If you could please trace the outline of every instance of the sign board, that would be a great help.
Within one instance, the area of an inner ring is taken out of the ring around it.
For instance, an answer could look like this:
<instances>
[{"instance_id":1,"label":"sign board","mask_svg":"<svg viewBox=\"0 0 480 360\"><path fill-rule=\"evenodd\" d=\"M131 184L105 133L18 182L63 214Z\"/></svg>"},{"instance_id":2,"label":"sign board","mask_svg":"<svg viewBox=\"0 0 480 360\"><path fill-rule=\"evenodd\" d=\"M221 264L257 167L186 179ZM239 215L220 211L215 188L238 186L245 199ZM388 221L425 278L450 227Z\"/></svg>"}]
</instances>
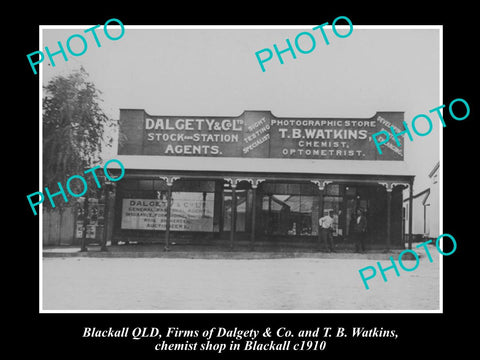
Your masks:
<instances>
[{"instance_id":1,"label":"sign board","mask_svg":"<svg viewBox=\"0 0 480 360\"><path fill-rule=\"evenodd\" d=\"M371 118L277 118L269 111L246 111L238 117L194 117L172 116L150 116L143 110L120 110L120 132L124 140L119 146L119 155L197 156L204 157L234 157L295 159L376 160L404 160L403 137L399 138L402 146L398 147L392 137L383 154L379 154L370 135L384 129L403 129L404 112L378 112Z\"/></svg>"},{"instance_id":2,"label":"sign board","mask_svg":"<svg viewBox=\"0 0 480 360\"><path fill-rule=\"evenodd\" d=\"M213 221L214 193L182 192L172 192L172 200L170 222L170 230L175 231L200 231L209 232L213 231ZM150 199L141 199L126 198L122 200L121 229L148 230L166 230L166 216L167 204L166 200Z\"/></svg>"}]
</instances>

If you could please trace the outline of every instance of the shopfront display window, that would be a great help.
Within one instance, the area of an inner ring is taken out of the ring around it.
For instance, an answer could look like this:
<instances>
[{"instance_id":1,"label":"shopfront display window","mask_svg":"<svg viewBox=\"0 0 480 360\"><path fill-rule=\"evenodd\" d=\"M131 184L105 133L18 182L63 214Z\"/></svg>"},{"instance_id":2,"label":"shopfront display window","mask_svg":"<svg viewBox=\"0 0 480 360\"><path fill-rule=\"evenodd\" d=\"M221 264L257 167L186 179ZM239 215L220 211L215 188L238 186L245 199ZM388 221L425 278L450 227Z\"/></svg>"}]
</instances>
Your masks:
<instances>
[{"instance_id":1,"label":"shopfront display window","mask_svg":"<svg viewBox=\"0 0 480 360\"><path fill-rule=\"evenodd\" d=\"M318 231L319 205L319 199L312 184L294 183L267 183L263 187L262 205L261 203L263 226L263 233L267 235L289 235L293 236L312 235L316 235Z\"/></svg>"},{"instance_id":2,"label":"shopfront display window","mask_svg":"<svg viewBox=\"0 0 480 360\"><path fill-rule=\"evenodd\" d=\"M204 231L209 232L213 231L213 217L214 197L214 193L198 192L173 192L172 196L170 222L170 231ZM122 201L122 216L121 229L148 230L166 230L166 224L167 200L160 195L161 199L150 199L124 198Z\"/></svg>"},{"instance_id":3,"label":"shopfront display window","mask_svg":"<svg viewBox=\"0 0 480 360\"><path fill-rule=\"evenodd\" d=\"M153 180L132 180L124 187L124 197L122 198L121 229L130 230L166 230L167 198L167 188L161 181ZM170 231L213 232L214 196L212 182L202 182L178 184L179 192L175 188L171 195ZM202 190L203 189L211 191L187 191L190 190Z\"/></svg>"},{"instance_id":4,"label":"shopfront display window","mask_svg":"<svg viewBox=\"0 0 480 360\"><path fill-rule=\"evenodd\" d=\"M119 187L117 226L124 236L139 237L147 237L155 231L166 231L168 195L171 190L170 231L186 233L191 232L216 233L218 238L225 237L231 232L232 218L235 218L235 232L242 241L254 235L268 241L286 237L303 241L299 238L317 237L319 233L319 219L330 213L333 218L333 235L336 241L352 242L351 229L358 209L362 209L367 217L367 231L372 241L384 238L386 233L386 192L384 188L360 183L329 183L322 189L312 182L297 182L267 181L260 183L255 190L250 182L240 181L234 190L228 182L221 180L176 180L170 189L165 181L157 179L126 179ZM98 224L101 222L103 208L98 206ZM92 215L95 221L96 214L93 210ZM231 200L234 193L237 200ZM231 206L235 206L234 213Z\"/></svg>"},{"instance_id":5,"label":"shopfront display window","mask_svg":"<svg viewBox=\"0 0 480 360\"><path fill-rule=\"evenodd\" d=\"M315 204L319 201L313 196L271 194L273 195L265 195L262 200L262 209L267 225L265 232L272 235L314 235L313 224L318 223L318 211L314 211Z\"/></svg>"}]
</instances>

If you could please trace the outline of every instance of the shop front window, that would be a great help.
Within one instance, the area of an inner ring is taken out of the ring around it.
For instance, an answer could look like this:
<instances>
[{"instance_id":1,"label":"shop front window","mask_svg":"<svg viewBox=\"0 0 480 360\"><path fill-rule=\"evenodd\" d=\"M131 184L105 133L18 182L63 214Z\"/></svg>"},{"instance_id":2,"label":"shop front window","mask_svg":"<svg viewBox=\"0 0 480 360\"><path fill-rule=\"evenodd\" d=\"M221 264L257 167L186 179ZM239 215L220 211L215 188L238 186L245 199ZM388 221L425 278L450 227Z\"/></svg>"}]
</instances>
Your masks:
<instances>
[{"instance_id":1,"label":"shop front window","mask_svg":"<svg viewBox=\"0 0 480 360\"><path fill-rule=\"evenodd\" d=\"M199 192L172 192L172 202L170 224L170 229L174 231L190 231L209 232L213 231L214 194L215 193Z\"/></svg>"},{"instance_id":2,"label":"shop front window","mask_svg":"<svg viewBox=\"0 0 480 360\"><path fill-rule=\"evenodd\" d=\"M319 210L318 195L314 194L314 188L308 184L296 184L279 183L275 184L266 184L262 198L262 210L263 230L266 235L289 235L293 236L314 235L318 234L318 226ZM272 191L272 193L267 192Z\"/></svg>"},{"instance_id":3,"label":"shop front window","mask_svg":"<svg viewBox=\"0 0 480 360\"><path fill-rule=\"evenodd\" d=\"M129 183L124 189L122 200L121 229L132 230L166 230L167 199L168 189L165 184L156 180L136 180ZM176 184L171 194L170 231L182 231L213 232L214 196L214 185L207 181L186 182Z\"/></svg>"},{"instance_id":4,"label":"shop front window","mask_svg":"<svg viewBox=\"0 0 480 360\"><path fill-rule=\"evenodd\" d=\"M267 219L267 225L266 232L272 235L313 235L313 226L318 220L318 212L313 211L315 200L315 196L290 195L275 194L263 196L262 209Z\"/></svg>"}]
</instances>

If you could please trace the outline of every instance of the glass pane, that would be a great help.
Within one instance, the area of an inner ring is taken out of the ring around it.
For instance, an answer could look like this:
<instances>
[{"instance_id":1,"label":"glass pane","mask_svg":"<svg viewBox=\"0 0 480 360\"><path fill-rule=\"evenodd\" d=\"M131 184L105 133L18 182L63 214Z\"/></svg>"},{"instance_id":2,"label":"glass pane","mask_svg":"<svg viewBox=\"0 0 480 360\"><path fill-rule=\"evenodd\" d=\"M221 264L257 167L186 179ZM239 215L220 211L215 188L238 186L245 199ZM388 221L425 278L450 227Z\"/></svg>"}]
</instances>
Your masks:
<instances>
[{"instance_id":1,"label":"glass pane","mask_svg":"<svg viewBox=\"0 0 480 360\"><path fill-rule=\"evenodd\" d=\"M340 184L328 184L325 188L325 194L328 195L338 196L341 195L340 192Z\"/></svg>"},{"instance_id":2,"label":"glass pane","mask_svg":"<svg viewBox=\"0 0 480 360\"><path fill-rule=\"evenodd\" d=\"M168 187L164 180L153 180L153 184L155 192L156 191L167 191L168 189Z\"/></svg>"},{"instance_id":3,"label":"glass pane","mask_svg":"<svg viewBox=\"0 0 480 360\"><path fill-rule=\"evenodd\" d=\"M247 190L236 190L236 231L241 232L245 231L246 219L246 212L247 208L246 204L247 194ZM223 231L231 231L232 203L232 191L225 188L224 193L224 220Z\"/></svg>"},{"instance_id":4,"label":"glass pane","mask_svg":"<svg viewBox=\"0 0 480 360\"><path fill-rule=\"evenodd\" d=\"M317 186L311 183L307 183L305 184L301 184L300 191L301 189L300 194L303 195L314 195L316 194L318 190Z\"/></svg>"},{"instance_id":5,"label":"glass pane","mask_svg":"<svg viewBox=\"0 0 480 360\"><path fill-rule=\"evenodd\" d=\"M354 220L356 215L355 210L356 212L356 200L354 199L348 199L346 205L346 227L345 236L349 236L353 227L353 223L352 223Z\"/></svg>"},{"instance_id":6,"label":"glass pane","mask_svg":"<svg viewBox=\"0 0 480 360\"><path fill-rule=\"evenodd\" d=\"M301 185L299 184L288 184L286 194L301 194Z\"/></svg>"},{"instance_id":7,"label":"glass pane","mask_svg":"<svg viewBox=\"0 0 480 360\"><path fill-rule=\"evenodd\" d=\"M144 190L152 190L153 188L153 180L138 180L138 183L139 189Z\"/></svg>"},{"instance_id":8,"label":"glass pane","mask_svg":"<svg viewBox=\"0 0 480 360\"><path fill-rule=\"evenodd\" d=\"M273 235L316 235L318 228L318 197L312 196L275 194L264 196L262 200L262 214L265 226L265 233Z\"/></svg>"},{"instance_id":9,"label":"glass pane","mask_svg":"<svg viewBox=\"0 0 480 360\"><path fill-rule=\"evenodd\" d=\"M263 202L262 207L265 211L263 211L264 220L266 225L265 231L269 234L287 235L291 225L290 207L285 202L291 196L289 195L275 194L277 195L268 195L263 198Z\"/></svg>"},{"instance_id":10,"label":"glass pane","mask_svg":"<svg viewBox=\"0 0 480 360\"><path fill-rule=\"evenodd\" d=\"M283 195L310 195L314 194L315 188L313 184L288 183L267 183L262 183L262 188L264 193Z\"/></svg>"},{"instance_id":11,"label":"glass pane","mask_svg":"<svg viewBox=\"0 0 480 360\"><path fill-rule=\"evenodd\" d=\"M120 184L123 189L129 189L127 190L137 189L138 184L138 180L127 179L123 179Z\"/></svg>"},{"instance_id":12,"label":"glass pane","mask_svg":"<svg viewBox=\"0 0 480 360\"><path fill-rule=\"evenodd\" d=\"M315 215L314 210L314 204L315 202L318 209L318 201L314 201L316 200L314 196L306 195L308 196L299 196L299 201L300 205L298 213L296 211L295 214L296 227L297 235L313 235L313 224L318 221L318 210Z\"/></svg>"},{"instance_id":13,"label":"glass pane","mask_svg":"<svg viewBox=\"0 0 480 360\"><path fill-rule=\"evenodd\" d=\"M184 231L196 231L209 232L213 231L214 194L215 193L201 192L173 192L172 195L171 222L171 230Z\"/></svg>"},{"instance_id":14,"label":"glass pane","mask_svg":"<svg viewBox=\"0 0 480 360\"><path fill-rule=\"evenodd\" d=\"M214 192L215 190L215 181L201 180L203 181L195 180L184 180L180 179L180 180L175 181L174 185L176 190L186 191L199 192Z\"/></svg>"},{"instance_id":15,"label":"glass pane","mask_svg":"<svg viewBox=\"0 0 480 360\"><path fill-rule=\"evenodd\" d=\"M346 195L353 196L355 196L357 191L356 188L357 187L351 186L346 186L345 189Z\"/></svg>"}]
</instances>

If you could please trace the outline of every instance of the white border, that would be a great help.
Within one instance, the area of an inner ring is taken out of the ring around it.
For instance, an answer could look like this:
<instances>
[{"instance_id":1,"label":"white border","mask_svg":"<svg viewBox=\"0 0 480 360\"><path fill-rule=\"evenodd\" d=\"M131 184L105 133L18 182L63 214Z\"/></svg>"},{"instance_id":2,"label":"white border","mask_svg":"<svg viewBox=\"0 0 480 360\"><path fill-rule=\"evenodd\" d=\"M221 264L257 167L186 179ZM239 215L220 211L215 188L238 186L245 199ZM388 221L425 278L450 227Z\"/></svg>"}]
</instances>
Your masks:
<instances>
[{"instance_id":1,"label":"white border","mask_svg":"<svg viewBox=\"0 0 480 360\"><path fill-rule=\"evenodd\" d=\"M439 209L439 235L443 233L443 127L441 127L439 133L439 199L438 203ZM439 30L439 73L439 104L444 104L443 97L443 26L441 26ZM439 256L439 303L440 301L439 308L440 312L443 313L443 256ZM443 236L440 241L441 241L441 247L443 250ZM442 111L442 117L443 115L443 108Z\"/></svg>"},{"instance_id":2,"label":"white border","mask_svg":"<svg viewBox=\"0 0 480 360\"><path fill-rule=\"evenodd\" d=\"M289 314L308 313L312 314L325 313L334 313L338 314L349 313L443 313L443 256L439 256L439 309L433 310L315 310L47 310L43 309L43 224L42 207L40 203L39 211L39 313L103 313L107 314L116 313L175 313L180 314L189 313L250 313L255 314L262 313L285 313ZM317 25L193 25L124 25L125 29L301 29L310 28ZM443 25L354 25L354 29L404 29L428 29L439 30L439 104L443 104ZM41 62L38 74L39 78L39 189L42 189L42 143L43 135L42 130L43 66ZM439 196L439 234L443 234L443 128L439 132L439 159L440 163ZM78 29L89 28L94 25L39 25L39 49L43 49L43 30L50 29ZM346 25L339 25L335 27L343 30L350 27ZM113 28L120 27L119 25L109 25ZM443 237L440 245L443 249ZM325 27L331 29L331 24Z\"/></svg>"},{"instance_id":3,"label":"white border","mask_svg":"<svg viewBox=\"0 0 480 360\"><path fill-rule=\"evenodd\" d=\"M40 193L43 188L43 183L42 179L43 175L43 104L43 67L41 63L38 70L39 90L39 122L38 126L39 132L39 185L38 190ZM39 311L40 313L44 312L43 307L43 236L43 205L40 203L38 210L39 232ZM43 49L43 36L42 25L39 28L39 49Z\"/></svg>"}]
</instances>

